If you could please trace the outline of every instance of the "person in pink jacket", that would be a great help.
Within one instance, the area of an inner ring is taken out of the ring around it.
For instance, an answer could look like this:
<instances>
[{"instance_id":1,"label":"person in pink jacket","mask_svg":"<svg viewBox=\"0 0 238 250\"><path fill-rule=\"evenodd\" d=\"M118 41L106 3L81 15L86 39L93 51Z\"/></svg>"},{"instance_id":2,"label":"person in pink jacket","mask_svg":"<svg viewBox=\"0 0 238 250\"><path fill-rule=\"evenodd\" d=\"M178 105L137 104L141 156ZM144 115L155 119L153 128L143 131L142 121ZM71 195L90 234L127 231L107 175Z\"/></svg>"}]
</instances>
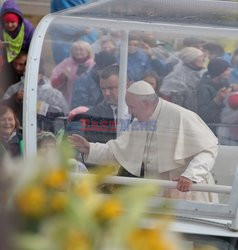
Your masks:
<instances>
[{"instance_id":1,"label":"person in pink jacket","mask_svg":"<svg viewBox=\"0 0 238 250\"><path fill-rule=\"evenodd\" d=\"M86 42L82 41L77 41L72 44L71 53L69 57L65 59L54 68L51 75L51 80L52 86L60 90L63 94L68 103L70 104L72 95L73 83L77 77L79 77L84 73L89 70L95 65L94 58L94 54L90 44Z\"/></svg>"}]
</instances>

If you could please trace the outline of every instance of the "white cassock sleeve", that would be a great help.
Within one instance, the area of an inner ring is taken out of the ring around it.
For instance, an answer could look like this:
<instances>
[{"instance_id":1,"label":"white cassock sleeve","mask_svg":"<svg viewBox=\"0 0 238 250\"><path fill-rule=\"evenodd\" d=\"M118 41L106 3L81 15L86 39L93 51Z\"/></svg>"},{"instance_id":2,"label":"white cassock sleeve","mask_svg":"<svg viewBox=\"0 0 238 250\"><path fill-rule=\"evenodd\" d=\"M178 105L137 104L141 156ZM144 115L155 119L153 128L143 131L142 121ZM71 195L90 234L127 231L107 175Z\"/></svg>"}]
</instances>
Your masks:
<instances>
[{"instance_id":1,"label":"white cassock sleeve","mask_svg":"<svg viewBox=\"0 0 238 250\"><path fill-rule=\"evenodd\" d=\"M98 164L108 164L112 163L115 164L115 163L119 165L119 164L113 154L108 145L109 144L97 143L90 143L90 148L89 153L86 160L87 163Z\"/></svg>"},{"instance_id":2,"label":"white cassock sleeve","mask_svg":"<svg viewBox=\"0 0 238 250\"><path fill-rule=\"evenodd\" d=\"M198 154L191 160L188 166L184 172L180 175L186 177L193 181L197 183L203 182L204 180L209 179L210 174L211 175L210 171L212 170L217 154L217 147L215 146L209 149Z\"/></svg>"}]
</instances>

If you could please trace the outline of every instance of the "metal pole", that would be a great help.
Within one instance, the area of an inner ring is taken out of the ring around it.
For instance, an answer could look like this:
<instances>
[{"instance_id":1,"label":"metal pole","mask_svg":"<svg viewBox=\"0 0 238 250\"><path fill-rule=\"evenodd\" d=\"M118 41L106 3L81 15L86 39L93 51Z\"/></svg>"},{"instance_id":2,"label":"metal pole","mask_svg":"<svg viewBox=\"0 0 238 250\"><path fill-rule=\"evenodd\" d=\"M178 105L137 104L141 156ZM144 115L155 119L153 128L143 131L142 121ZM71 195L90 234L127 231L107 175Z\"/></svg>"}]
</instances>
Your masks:
<instances>
[{"instance_id":1,"label":"metal pole","mask_svg":"<svg viewBox=\"0 0 238 250\"><path fill-rule=\"evenodd\" d=\"M229 228L234 231L238 231L238 205L237 196L238 180L238 167L237 167L234 180L233 185L233 187L232 192L229 199L229 204L231 204L231 207L235 208L235 218L233 219Z\"/></svg>"},{"instance_id":2,"label":"metal pole","mask_svg":"<svg viewBox=\"0 0 238 250\"><path fill-rule=\"evenodd\" d=\"M120 61L119 68L120 66L119 76L119 86L118 105L118 117L117 122L118 120L117 131L117 137L120 135L121 131L121 125L120 120L123 119L123 114L125 114L126 110L125 96L126 92L127 80L127 71L128 51L128 31L124 31L122 35L122 37L120 49Z\"/></svg>"}]
</instances>

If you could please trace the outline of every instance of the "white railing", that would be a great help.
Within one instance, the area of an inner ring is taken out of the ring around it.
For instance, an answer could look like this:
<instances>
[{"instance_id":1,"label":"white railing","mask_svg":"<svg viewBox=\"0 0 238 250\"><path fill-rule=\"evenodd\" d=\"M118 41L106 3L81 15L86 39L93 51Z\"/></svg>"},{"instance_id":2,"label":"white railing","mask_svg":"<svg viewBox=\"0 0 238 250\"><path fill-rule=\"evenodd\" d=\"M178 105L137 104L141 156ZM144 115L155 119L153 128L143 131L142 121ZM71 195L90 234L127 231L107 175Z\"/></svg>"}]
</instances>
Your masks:
<instances>
[{"instance_id":1,"label":"white railing","mask_svg":"<svg viewBox=\"0 0 238 250\"><path fill-rule=\"evenodd\" d=\"M110 176L105 179L104 183L107 184L129 185L147 184L151 184L155 185L159 187L175 189L177 184L177 182L173 181L160 180L150 179L136 178L126 177L114 176ZM231 192L232 187L230 186L220 185L200 184L192 184L191 191L211 192L215 193L219 193L230 194ZM72 173L74 174L71 174L72 179L80 179L84 177L86 175L82 174Z\"/></svg>"}]
</instances>

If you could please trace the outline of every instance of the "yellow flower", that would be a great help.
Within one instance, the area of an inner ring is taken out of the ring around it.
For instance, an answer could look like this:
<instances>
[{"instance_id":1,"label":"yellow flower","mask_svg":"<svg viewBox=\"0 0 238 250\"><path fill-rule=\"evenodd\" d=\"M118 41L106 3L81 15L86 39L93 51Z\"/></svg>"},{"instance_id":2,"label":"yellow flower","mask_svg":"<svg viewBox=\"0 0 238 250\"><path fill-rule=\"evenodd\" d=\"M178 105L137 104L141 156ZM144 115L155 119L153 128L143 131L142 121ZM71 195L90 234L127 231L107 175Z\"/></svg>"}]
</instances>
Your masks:
<instances>
[{"instance_id":1,"label":"yellow flower","mask_svg":"<svg viewBox=\"0 0 238 250\"><path fill-rule=\"evenodd\" d=\"M80 197L86 198L90 196L91 194L95 194L96 190L95 192L95 182L89 178L85 178L85 179L77 183L76 182L73 188L74 193Z\"/></svg>"},{"instance_id":2,"label":"yellow flower","mask_svg":"<svg viewBox=\"0 0 238 250\"><path fill-rule=\"evenodd\" d=\"M23 215L31 217L41 217L46 211L46 195L45 191L42 187L38 186L32 186L28 188L27 188L18 194L16 198L16 203L19 210Z\"/></svg>"},{"instance_id":3,"label":"yellow flower","mask_svg":"<svg viewBox=\"0 0 238 250\"><path fill-rule=\"evenodd\" d=\"M66 207L67 206L69 201L68 202L68 197L66 193L64 193L58 192L54 194L50 199L50 209L51 207L52 211L57 212L63 211Z\"/></svg>"},{"instance_id":4,"label":"yellow flower","mask_svg":"<svg viewBox=\"0 0 238 250\"><path fill-rule=\"evenodd\" d=\"M66 237L66 240L64 246L64 250L90 250L91 248L89 240L87 236L83 233L79 231L71 230Z\"/></svg>"},{"instance_id":5,"label":"yellow flower","mask_svg":"<svg viewBox=\"0 0 238 250\"><path fill-rule=\"evenodd\" d=\"M121 203L118 199L114 198L109 198L111 199L106 200L99 209L96 214L99 218L104 219L111 219L119 217L122 213L123 212L123 208Z\"/></svg>"},{"instance_id":6,"label":"yellow flower","mask_svg":"<svg viewBox=\"0 0 238 250\"><path fill-rule=\"evenodd\" d=\"M67 183L68 178L68 174L66 170L64 169L57 169L49 172L46 176L44 180L44 184L45 183L47 187L52 188L58 189L61 188L65 187Z\"/></svg>"},{"instance_id":7,"label":"yellow flower","mask_svg":"<svg viewBox=\"0 0 238 250\"><path fill-rule=\"evenodd\" d=\"M128 241L129 249L132 250L175 250L174 246L168 242L166 238L163 235L158 229L135 229L129 237Z\"/></svg>"}]
</instances>

